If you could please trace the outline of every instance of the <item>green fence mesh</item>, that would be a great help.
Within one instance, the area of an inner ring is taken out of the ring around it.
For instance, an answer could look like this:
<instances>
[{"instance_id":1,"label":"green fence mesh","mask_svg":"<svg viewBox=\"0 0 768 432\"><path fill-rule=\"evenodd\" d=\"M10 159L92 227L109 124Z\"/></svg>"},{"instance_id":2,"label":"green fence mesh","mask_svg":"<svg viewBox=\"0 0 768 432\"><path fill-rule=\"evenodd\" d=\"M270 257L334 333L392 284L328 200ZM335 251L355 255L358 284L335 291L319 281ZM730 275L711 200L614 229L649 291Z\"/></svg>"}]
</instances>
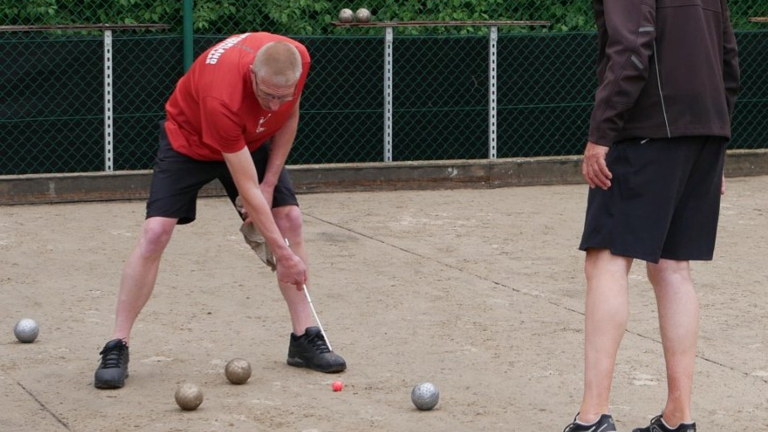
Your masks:
<instances>
[{"instance_id":1,"label":"green fence mesh","mask_svg":"<svg viewBox=\"0 0 768 432\"><path fill-rule=\"evenodd\" d=\"M305 44L314 60L303 98L301 124L289 164L383 161L384 155L384 82L385 30L381 28L353 28L332 26L341 8L368 7L377 21L446 20L549 20L550 26L499 27L497 50L497 158L580 154L583 148L595 87L596 38L590 0L457 1L376 0L350 3L318 0L195 0L193 20L195 56L230 34L248 31L269 31L291 36ZM104 31L96 30L0 31L0 54L5 61L0 73L0 169L1 175L105 171ZM392 48L392 159L397 161L489 158L489 30L488 26L395 27ZM164 117L163 105L183 71L183 1L173 0L0 0L0 26L26 26L88 24L167 24L164 30L112 30L113 170L150 169L155 156L159 121ZM768 23L749 23L749 17L768 16L768 4L763 0L729 1L740 50L742 89L734 117L732 149L768 149L768 52Z\"/></svg>"}]
</instances>

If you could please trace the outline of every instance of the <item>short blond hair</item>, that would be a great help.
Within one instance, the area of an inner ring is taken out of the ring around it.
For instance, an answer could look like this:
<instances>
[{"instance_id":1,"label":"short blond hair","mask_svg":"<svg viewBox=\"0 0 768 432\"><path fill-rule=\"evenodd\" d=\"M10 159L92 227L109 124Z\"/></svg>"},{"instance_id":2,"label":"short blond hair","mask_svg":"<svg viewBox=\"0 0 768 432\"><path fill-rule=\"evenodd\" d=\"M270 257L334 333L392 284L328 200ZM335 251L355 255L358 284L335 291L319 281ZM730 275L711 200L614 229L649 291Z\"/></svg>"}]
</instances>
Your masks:
<instances>
[{"instance_id":1,"label":"short blond hair","mask_svg":"<svg viewBox=\"0 0 768 432\"><path fill-rule=\"evenodd\" d=\"M290 86L297 83L302 73L302 62L301 57L297 49L292 44L280 41L266 43L257 53L253 65L253 70L258 78L266 78L278 85L285 86Z\"/></svg>"}]
</instances>

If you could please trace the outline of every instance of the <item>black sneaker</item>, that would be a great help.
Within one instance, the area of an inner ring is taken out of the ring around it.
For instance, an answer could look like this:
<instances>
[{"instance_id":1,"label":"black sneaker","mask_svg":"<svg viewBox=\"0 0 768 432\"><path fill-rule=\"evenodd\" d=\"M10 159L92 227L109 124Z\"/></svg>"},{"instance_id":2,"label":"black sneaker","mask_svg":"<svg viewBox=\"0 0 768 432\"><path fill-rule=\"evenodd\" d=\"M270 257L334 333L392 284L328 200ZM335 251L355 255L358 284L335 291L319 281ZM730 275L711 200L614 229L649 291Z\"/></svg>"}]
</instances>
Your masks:
<instances>
[{"instance_id":1,"label":"black sneaker","mask_svg":"<svg viewBox=\"0 0 768 432\"><path fill-rule=\"evenodd\" d=\"M128 345L121 339L115 339L108 342L99 354L102 356L100 364L95 373L94 382L95 387L101 389L118 389L123 387L128 376L129 350Z\"/></svg>"},{"instance_id":2,"label":"black sneaker","mask_svg":"<svg viewBox=\"0 0 768 432\"><path fill-rule=\"evenodd\" d=\"M578 414L577 415L572 423L565 427L564 432L616 432L615 425L611 415L607 414L603 414L597 421L591 424L584 424L577 420Z\"/></svg>"},{"instance_id":3,"label":"black sneaker","mask_svg":"<svg viewBox=\"0 0 768 432\"><path fill-rule=\"evenodd\" d=\"M696 426L694 422L688 423L681 423L674 429L669 427L663 420L662 415L658 415L652 419L649 426L642 428L637 428L633 429L633 432L696 432Z\"/></svg>"},{"instance_id":4,"label":"black sneaker","mask_svg":"<svg viewBox=\"0 0 768 432\"><path fill-rule=\"evenodd\" d=\"M319 328L314 326L306 328L305 333L301 336L297 336L291 332L287 364L296 367L305 367L318 371L328 373L334 373L346 370L346 363L343 358L330 350L322 333Z\"/></svg>"}]
</instances>

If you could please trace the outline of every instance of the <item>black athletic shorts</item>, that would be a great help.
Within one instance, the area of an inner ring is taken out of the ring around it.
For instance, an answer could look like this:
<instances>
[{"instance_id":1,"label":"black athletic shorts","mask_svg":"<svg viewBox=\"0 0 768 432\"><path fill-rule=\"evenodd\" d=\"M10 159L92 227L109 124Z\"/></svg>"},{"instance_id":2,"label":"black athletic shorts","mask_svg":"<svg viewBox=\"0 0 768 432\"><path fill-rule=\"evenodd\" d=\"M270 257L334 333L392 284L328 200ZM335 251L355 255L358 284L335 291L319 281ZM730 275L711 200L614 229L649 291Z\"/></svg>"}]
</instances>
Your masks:
<instances>
[{"instance_id":1,"label":"black athletic shorts","mask_svg":"<svg viewBox=\"0 0 768 432\"><path fill-rule=\"evenodd\" d=\"M188 224L196 219L196 202L199 190L207 184L216 179L221 182L233 204L238 195L237 189L225 162L221 161L202 161L193 159L174 150L167 137L163 120L160 124L159 148L153 174L149 198L146 209L146 218L155 217L177 218L179 224ZM296 195L288 173L284 167L275 186L271 208L293 205L298 206ZM258 174L259 183L263 180L269 155L269 143L265 143L251 154Z\"/></svg>"},{"instance_id":2,"label":"black athletic shorts","mask_svg":"<svg viewBox=\"0 0 768 432\"><path fill-rule=\"evenodd\" d=\"M607 191L600 188L590 189L584 229L579 249L598 248L609 249L612 254L658 263L661 258L673 260L711 260L714 252L719 214L721 183L727 139L720 137L675 137L677 138L644 140L634 139L616 143L610 149L606 158L607 165L613 176L612 185Z\"/></svg>"}]
</instances>

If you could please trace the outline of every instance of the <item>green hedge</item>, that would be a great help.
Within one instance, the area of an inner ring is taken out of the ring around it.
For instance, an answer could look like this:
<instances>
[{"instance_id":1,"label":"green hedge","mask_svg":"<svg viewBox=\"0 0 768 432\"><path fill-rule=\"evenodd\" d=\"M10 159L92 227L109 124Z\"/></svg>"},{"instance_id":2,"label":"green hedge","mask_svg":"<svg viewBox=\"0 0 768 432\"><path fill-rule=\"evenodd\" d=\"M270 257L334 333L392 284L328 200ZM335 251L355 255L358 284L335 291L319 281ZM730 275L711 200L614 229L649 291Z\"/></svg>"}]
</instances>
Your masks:
<instances>
[{"instance_id":1,"label":"green hedge","mask_svg":"<svg viewBox=\"0 0 768 432\"><path fill-rule=\"evenodd\" d=\"M287 35L347 35L380 34L380 29L360 29L338 28L331 25L341 8L368 7L377 21L396 20L404 21L417 20L549 20L553 25L546 27L510 27L501 29L507 32L556 32L589 31L595 27L590 0L473 0L354 0L350 2L321 0L194 0L194 29L197 34L227 34L260 29ZM0 25L88 24L93 23L158 23L171 24L173 32L180 33L182 25L182 0L0 0ZM740 30L760 29L760 25L746 22L750 16L768 16L768 3L763 0L730 0L733 25ZM464 34L486 32L483 27L446 27L442 28L407 28L399 30L399 34Z\"/></svg>"}]
</instances>

